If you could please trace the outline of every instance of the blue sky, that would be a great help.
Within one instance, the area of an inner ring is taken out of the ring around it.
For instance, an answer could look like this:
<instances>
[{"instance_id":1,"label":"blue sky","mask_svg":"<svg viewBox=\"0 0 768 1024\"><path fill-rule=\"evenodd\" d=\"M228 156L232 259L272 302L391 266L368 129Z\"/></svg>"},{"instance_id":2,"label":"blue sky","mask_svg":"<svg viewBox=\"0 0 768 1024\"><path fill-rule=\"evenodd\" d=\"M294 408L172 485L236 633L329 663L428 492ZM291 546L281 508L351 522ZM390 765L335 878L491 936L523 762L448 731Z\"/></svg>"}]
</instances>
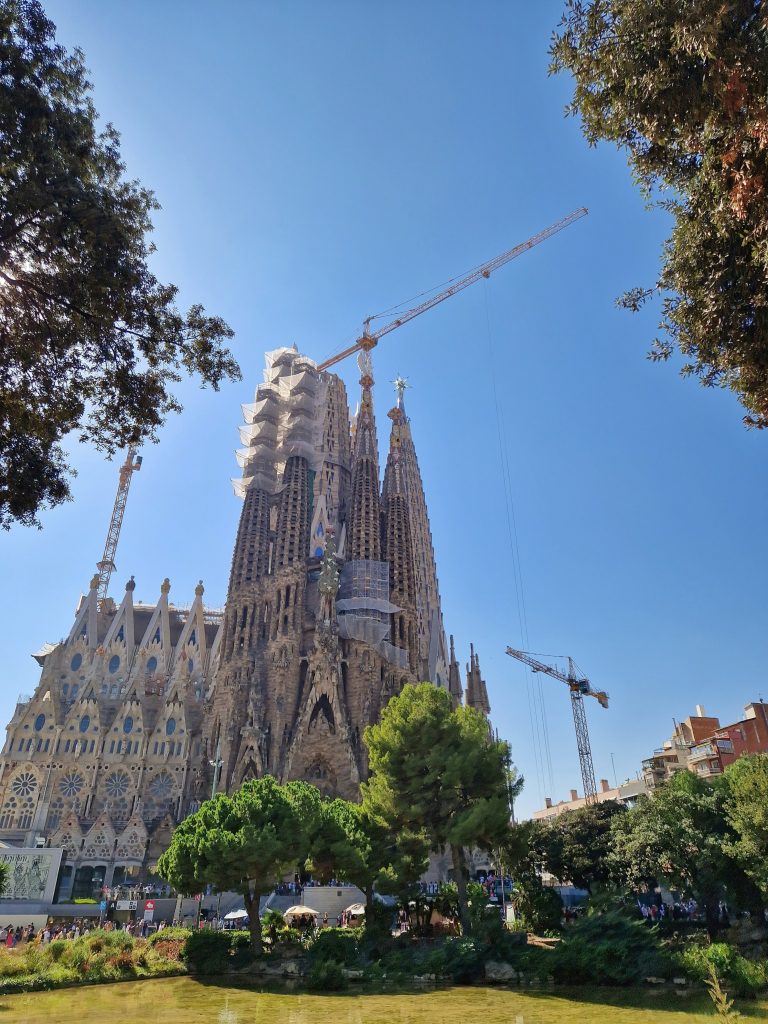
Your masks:
<instances>
[{"instance_id":1,"label":"blue sky","mask_svg":"<svg viewBox=\"0 0 768 1024\"><path fill-rule=\"evenodd\" d=\"M613 305L624 288L653 282L668 225L661 213L644 211L622 155L607 147L588 149L574 120L562 117L571 83L547 76L548 39L561 14L561 0L493 2L198 2L106 4L97 0L57 0L46 5L64 44L85 49L99 112L121 130L128 172L154 189L164 209L156 215L156 274L179 285L182 304L199 301L232 323L244 380L215 394L187 381L178 389L185 411L168 423L132 485L112 586L117 597L132 573L140 600L155 600L164 575L172 578L172 600L188 602L200 577L210 605L222 606L240 504L231 491L241 402L250 401L268 349L292 343L318 360L355 337L363 318L491 258L583 204L590 216L494 275L382 341L374 355L379 429L385 436L393 376L404 373L413 387L406 396L429 504L446 624L465 660L474 641L488 685L495 722L527 779L521 813L581 786L567 692L553 680L536 681L503 653L507 644L574 657L596 686L610 691L611 708L588 707L597 777L628 777L697 702L726 722L738 718L745 702L766 696L766 436L745 431L734 397L705 390L644 359L659 311L632 316ZM86 447L75 446L74 502L43 516L43 531L17 529L0 537L0 615L4 669L0 718L9 719L17 694L33 691L38 673L29 653L67 633L76 603L102 551L118 470ZM499 448L509 465L526 616L516 598ZM359 390L352 360L340 369L352 396ZM547 724L531 728L532 698Z\"/></svg>"}]
</instances>

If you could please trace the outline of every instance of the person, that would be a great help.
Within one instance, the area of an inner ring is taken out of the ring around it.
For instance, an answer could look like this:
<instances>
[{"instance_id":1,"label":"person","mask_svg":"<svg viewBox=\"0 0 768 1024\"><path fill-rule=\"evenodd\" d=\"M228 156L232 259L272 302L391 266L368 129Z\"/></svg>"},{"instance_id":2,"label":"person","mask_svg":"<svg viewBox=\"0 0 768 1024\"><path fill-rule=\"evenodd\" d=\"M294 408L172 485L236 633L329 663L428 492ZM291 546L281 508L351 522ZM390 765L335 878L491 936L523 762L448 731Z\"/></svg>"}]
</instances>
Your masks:
<instances>
[{"instance_id":1,"label":"person","mask_svg":"<svg viewBox=\"0 0 768 1024\"><path fill-rule=\"evenodd\" d=\"M12 948L15 944L15 936L12 925L9 925L7 929L6 938L6 948Z\"/></svg>"},{"instance_id":2,"label":"person","mask_svg":"<svg viewBox=\"0 0 768 1024\"><path fill-rule=\"evenodd\" d=\"M326 910L323 914L322 925L323 928L327 928L329 925L328 914Z\"/></svg>"}]
</instances>

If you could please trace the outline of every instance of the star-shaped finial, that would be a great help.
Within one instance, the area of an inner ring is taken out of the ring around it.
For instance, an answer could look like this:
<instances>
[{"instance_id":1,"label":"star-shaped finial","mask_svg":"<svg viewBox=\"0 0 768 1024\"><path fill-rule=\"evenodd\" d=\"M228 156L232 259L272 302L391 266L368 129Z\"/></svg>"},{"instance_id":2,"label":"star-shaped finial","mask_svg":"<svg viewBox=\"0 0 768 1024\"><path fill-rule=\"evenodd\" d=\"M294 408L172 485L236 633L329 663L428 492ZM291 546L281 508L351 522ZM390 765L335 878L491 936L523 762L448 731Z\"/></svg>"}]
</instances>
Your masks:
<instances>
[{"instance_id":1,"label":"star-shaped finial","mask_svg":"<svg viewBox=\"0 0 768 1024\"><path fill-rule=\"evenodd\" d=\"M397 393L398 406L402 406L405 391L409 386L407 378L397 375L392 382Z\"/></svg>"}]
</instances>

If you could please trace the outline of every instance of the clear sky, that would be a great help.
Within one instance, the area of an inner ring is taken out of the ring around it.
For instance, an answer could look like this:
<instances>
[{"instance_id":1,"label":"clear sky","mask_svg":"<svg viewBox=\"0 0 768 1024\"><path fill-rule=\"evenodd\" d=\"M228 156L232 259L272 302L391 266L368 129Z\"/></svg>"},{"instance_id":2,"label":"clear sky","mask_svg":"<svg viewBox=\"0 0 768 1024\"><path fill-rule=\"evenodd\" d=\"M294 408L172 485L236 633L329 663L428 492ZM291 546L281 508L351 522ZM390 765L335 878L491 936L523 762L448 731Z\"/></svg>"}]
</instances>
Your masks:
<instances>
[{"instance_id":1,"label":"clear sky","mask_svg":"<svg viewBox=\"0 0 768 1024\"><path fill-rule=\"evenodd\" d=\"M561 11L561 0L247 2L48 0L62 43L84 48L100 113L120 129L128 172L154 189L164 209L156 216L156 273L179 285L182 303L201 302L231 323L244 380L213 395L188 381L179 389L185 410L167 424L132 485L111 591L118 599L130 574L136 575L136 598L154 601L167 574L176 603L188 603L201 577L211 606L222 606L240 505L230 488L241 408L261 379L264 350L291 343L318 360L357 335L363 318L487 260L582 205L590 216L474 287L383 340L374 354L379 439L386 444L392 377L409 377L408 405L429 505L445 619L464 661L474 641L489 690L495 723L527 779L522 814L581 785L566 687L531 674L503 654L507 644L574 657L596 686L610 691L611 708L587 707L597 776L627 778L698 702L726 722L740 718L743 703L768 695L765 579L768 435L746 432L734 397L705 390L644 359L659 310L633 317L613 304L624 288L653 283L667 226L663 214L645 212L621 153L586 147L575 121L562 117L571 83L547 76L547 44ZM88 448L74 446L74 502L44 515L42 531L17 529L0 537L0 624L4 666L0 718L8 720L18 694L32 692L39 673L29 653L69 632L75 604L101 557L118 471ZM516 596L501 458L509 464L525 615ZM340 369L353 398L358 390L354 360Z\"/></svg>"}]
</instances>

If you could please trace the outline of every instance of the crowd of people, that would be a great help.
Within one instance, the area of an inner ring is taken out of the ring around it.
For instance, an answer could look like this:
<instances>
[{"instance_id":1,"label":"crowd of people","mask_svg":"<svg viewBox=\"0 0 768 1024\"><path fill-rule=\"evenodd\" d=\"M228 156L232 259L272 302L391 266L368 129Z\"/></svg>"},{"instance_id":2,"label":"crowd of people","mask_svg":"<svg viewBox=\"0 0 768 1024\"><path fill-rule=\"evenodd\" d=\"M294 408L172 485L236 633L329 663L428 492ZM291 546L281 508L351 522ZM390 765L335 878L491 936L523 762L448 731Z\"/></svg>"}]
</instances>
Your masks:
<instances>
[{"instance_id":1,"label":"crowd of people","mask_svg":"<svg viewBox=\"0 0 768 1024\"><path fill-rule=\"evenodd\" d=\"M65 923L47 923L37 931L33 923L23 926L8 925L0 928L0 944L10 949L25 943L33 942L39 945L46 945L55 940L74 940L87 935L95 929L110 931L123 931L137 938L145 938L154 932L164 929L167 925L166 921L154 922L143 920L120 922L108 921L101 923L96 919L85 918Z\"/></svg>"},{"instance_id":2,"label":"crowd of people","mask_svg":"<svg viewBox=\"0 0 768 1024\"><path fill-rule=\"evenodd\" d=\"M662 921L669 917L676 921L691 920L698 920L699 914L698 905L694 899L675 901L670 905L661 900L648 904L638 901L639 911L643 918L651 924Z\"/></svg>"}]
</instances>

